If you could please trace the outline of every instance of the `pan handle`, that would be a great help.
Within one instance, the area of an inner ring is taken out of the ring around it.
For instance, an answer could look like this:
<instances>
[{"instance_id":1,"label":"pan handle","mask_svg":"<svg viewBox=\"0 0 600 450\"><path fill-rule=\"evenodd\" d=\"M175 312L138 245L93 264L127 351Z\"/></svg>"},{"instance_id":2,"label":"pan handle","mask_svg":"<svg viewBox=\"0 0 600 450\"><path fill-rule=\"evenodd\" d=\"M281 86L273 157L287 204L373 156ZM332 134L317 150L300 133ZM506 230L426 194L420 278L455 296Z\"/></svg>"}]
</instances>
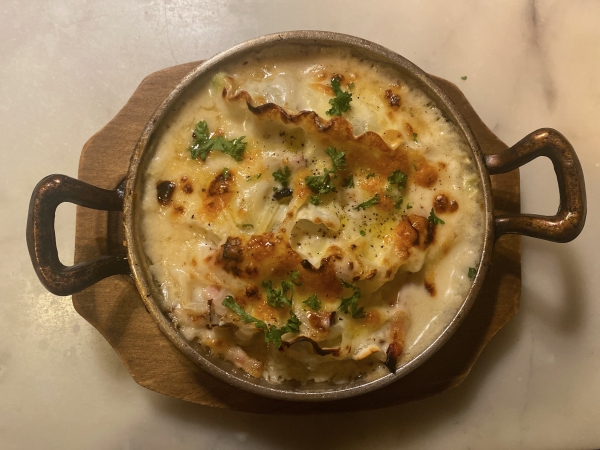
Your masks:
<instances>
[{"instance_id":1,"label":"pan handle","mask_svg":"<svg viewBox=\"0 0 600 450\"><path fill-rule=\"evenodd\" d=\"M51 292L57 295L68 295L78 292L110 275L131 273L126 257L112 256L102 256L94 261L81 263L71 266L65 266L60 262L57 249L55 233L55 213L58 206L65 201L85 207L99 210L116 211L122 210L123 200L123 192L118 190L105 190L64 175L49 175L40 181L33 191L29 207L26 235L29 252L34 268L42 284Z\"/></svg>"},{"instance_id":2,"label":"pan handle","mask_svg":"<svg viewBox=\"0 0 600 450\"><path fill-rule=\"evenodd\" d=\"M495 233L496 237L506 234L519 234L556 242L568 242L577 237L583 229L587 212L585 186L581 165L572 146L563 135L554 129L544 128L533 132L513 146L499 154L485 155L485 162L490 175L503 173L511 171L527 163L540 156L546 156L551 160L556 173L560 196L560 205L555 216L546 216L526 214L518 214L500 215L495 217Z\"/></svg>"}]
</instances>

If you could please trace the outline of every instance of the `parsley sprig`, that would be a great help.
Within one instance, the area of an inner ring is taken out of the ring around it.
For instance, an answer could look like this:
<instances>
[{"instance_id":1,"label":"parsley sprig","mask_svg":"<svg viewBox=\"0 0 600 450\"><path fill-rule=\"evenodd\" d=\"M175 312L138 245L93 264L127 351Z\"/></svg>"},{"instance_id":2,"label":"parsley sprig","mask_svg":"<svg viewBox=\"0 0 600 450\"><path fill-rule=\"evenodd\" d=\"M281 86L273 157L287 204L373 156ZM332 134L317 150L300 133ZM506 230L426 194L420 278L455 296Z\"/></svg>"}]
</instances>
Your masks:
<instances>
[{"instance_id":1,"label":"parsley sprig","mask_svg":"<svg viewBox=\"0 0 600 450\"><path fill-rule=\"evenodd\" d=\"M333 165L333 171L342 170L346 168L346 158L345 160L346 153L338 151L335 147L330 146L326 149L326 153L331 157Z\"/></svg>"},{"instance_id":2,"label":"parsley sprig","mask_svg":"<svg viewBox=\"0 0 600 450\"><path fill-rule=\"evenodd\" d=\"M282 186L287 188L289 185L289 179L291 175L291 171L289 165L288 167L287 165L282 168L280 168L272 174L275 180L279 182Z\"/></svg>"},{"instance_id":3,"label":"parsley sprig","mask_svg":"<svg viewBox=\"0 0 600 450\"><path fill-rule=\"evenodd\" d=\"M335 174L338 170L342 170L346 168L346 158L345 160L346 153L339 151L334 147L328 147L325 152L331 157L333 168L331 169L325 169L324 175L311 176L305 177L306 186L315 194L326 194L330 192L336 192L336 188L332 180L332 173L335 178ZM321 202L319 196L313 196L310 201L313 205L319 205Z\"/></svg>"},{"instance_id":4,"label":"parsley sprig","mask_svg":"<svg viewBox=\"0 0 600 450\"><path fill-rule=\"evenodd\" d=\"M388 191L392 185L396 185L399 191L406 187L407 181L407 175L402 171L398 169L393 171L388 177L389 186ZM400 194L395 200L394 205L396 209L400 209L403 202L403 198Z\"/></svg>"},{"instance_id":5,"label":"parsley sprig","mask_svg":"<svg viewBox=\"0 0 600 450\"><path fill-rule=\"evenodd\" d=\"M363 209L364 210L380 203L380 198L378 193L374 197L354 207L355 210L359 210Z\"/></svg>"},{"instance_id":6,"label":"parsley sprig","mask_svg":"<svg viewBox=\"0 0 600 450\"><path fill-rule=\"evenodd\" d=\"M345 298L341 298L341 303L338 309L346 314L350 314L353 319L365 318L364 308L362 307L358 308L357 302L361 297L360 289L353 283L349 283L343 280L341 280L343 287L349 289L353 290L352 296Z\"/></svg>"},{"instance_id":7,"label":"parsley sprig","mask_svg":"<svg viewBox=\"0 0 600 450\"><path fill-rule=\"evenodd\" d=\"M292 311L290 317L284 326L280 328L274 325L268 324L261 320L254 317L248 313L235 301L233 297L229 295L223 300L222 305L239 315L242 320L247 323L254 323L255 327L263 331L265 338L265 342L274 344L277 349L282 345L282 336L287 333L299 333L300 320Z\"/></svg>"},{"instance_id":8,"label":"parsley sprig","mask_svg":"<svg viewBox=\"0 0 600 450\"><path fill-rule=\"evenodd\" d=\"M331 107L326 113L327 115L332 116L341 116L343 112L345 112L351 109L350 103L352 100L352 93L346 91L342 91L339 78L336 76L331 79L331 86L334 92L335 97L329 100Z\"/></svg>"},{"instance_id":9,"label":"parsley sprig","mask_svg":"<svg viewBox=\"0 0 600 450\"><path fill-rule=\"evenodd\" d=\"M305 300L304 299L303 304L307 305L310 308L315 311L319 311L321 308L321 303L317 296L317 294L313 294Z\"/></svg>"},{"instance_id":10,"label":"parsley sprig","mask_svg":"<svg viewBox=\"0 0 600 450\"><path fill-rule=\"evenodd\" d=\"M227 140L222 136L210 135L206 121L202 120L195 125L193 136L194 141L189 148L192 160L200 157L204 162L211 150L220 151L229 155L237 161L243 160L243 154L247 143L242 141L246 136L242 136L233 140Z\"/></svg>"},{"instance_id":11,"label":"parsley sprig","mask_svg":"<svg viewBox=\"0 0 600 450\"><path fill-rule=\"evenodd\" d=\"M324 175L316 176L309 176L305 178L306 186L310 188L313 193L320 194L325 194L331 192L336 192L336 188L332 181L331 174L335 172L334 170L325 169Z\"/></svg>"},{"instance_id":12,"label":"parsley sprig","mask_svg":"<svg viewBox=\"0 0 600 450\"><path fill-rule=\"evenodd\" d=\"M350 176L344 179L342 183L343 187L353 188L355 187L354 182L353 174L350 174Z\"/></svg>"},{"instance_id":13,"label":"parsley sprig","mask_svg":"<svg viewBox=\"0 0 600 450\"><path fill-rule=\"evenodd\" d=\"M265 288L267 296L267 302L270 306L280 308L287 306L288 307L292 306L294 286L300 286L303 284L300 278L300 273L297 271L291 271L289 275L289 281L284 279L281 283L281 288L277 289L273 288L273 284L271 280L264 280L261 287Z\"/></svg>"},{"instance_id":14,"label":"parsley sprig","mask_svg":"<svg viewBox=\"0 0 600 450\"><path fill-rule=\"evenodd\" d=\"M388 182L393 185L393 184L397 185L398 189L402 189L402 188L406 187L407 180L407 176L403 171L399 170L394 170L388 177Z\"/></svg>"},{"instance_id":15,"label":"parsley sprig","mask_svg":"<svg viewBox=\"0 0 600 450\"><path fill-rule=\"evenodd\" d=\"M438 224L445 224L445 223L442 219L435 215L434 210L433 208L432 208L429 215L428 220L431 224L435 225Z\"/></svg>"}]
</instances>

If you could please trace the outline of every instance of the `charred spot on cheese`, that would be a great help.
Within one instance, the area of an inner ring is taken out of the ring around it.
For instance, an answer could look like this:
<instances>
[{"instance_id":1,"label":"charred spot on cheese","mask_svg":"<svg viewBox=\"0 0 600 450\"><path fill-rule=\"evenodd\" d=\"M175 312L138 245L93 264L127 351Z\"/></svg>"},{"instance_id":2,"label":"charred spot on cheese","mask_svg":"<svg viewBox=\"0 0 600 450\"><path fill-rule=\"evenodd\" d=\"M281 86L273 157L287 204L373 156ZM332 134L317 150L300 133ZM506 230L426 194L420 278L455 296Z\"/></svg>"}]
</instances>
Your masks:
<instances>
[{"instance_id":1,"label":"charred spot on cheese","mask_svg":"<svg viewBox=\"0 0 600 450\"><path fill-rule=\"evenodd\" d=\"M435 234L435 226L429 222L427 218L417 215L409 215L408 219L412 228L417 232L418 246L422 248L426 248L428 246L433 242Z\"/></svg>"},{"instance_id":2,"label":"charred spot on cheese","mask_svg":"<svg viewBox=\"0 0 600 450\"><path fill-rule=\"evenodd\" d=\"M450 200L447 195L443 194L439 194L434 200L433 206L436 213L442 213L455 212L458 208L458 203L454 200Z\"/></svg>"},{"instance_id":3,"label":"charred spot on cheese","mask_svg":"<svg viewBox=\"0 0 600 450\"><path fill-rule=\"evenodd\" d=\"M208 191L208 196L216 196L225 194L229 192L229 189L233 182L233 177L230 173L227 177L222 171L212 180L209 186Z\"/></svg>"},{"instance_id":4,"label":"charred spot on cheese","mask_svg":"<svg viewBox=\"0 0 600 450\"><path fill-rule=\"evenodd\" d=\"M168 204L171 200L175 187L175 183L168 181L159 181L156 186L157 195L157 199L160 204L164 206Z\"/></svg>"},{"instance_id":5,"label":"charred spot on cheese","mask_svg":"<svg viewBox=\"0 0 600 450\"><path fill-rule=\"evenodd\" d=\"M250 374L273 383L289 380L344 383L358 377L377 379L417 355L435 339L468 291L472 280L464 276L469 267L478 267L485 219L480 181L465 138L427 95L405 76L381 63L329 48L306 44L276 62L273 57L281 54L274 48L245 56L245 64L221 63L197 81L193 95L167 120L169 129L159 126L156 151L148 165L140 207L143 244L157 288L164 293L164 308L184 337ZM189 158L190 128L202 121L210 125L210 157ZM352 93L352 107L339 116L328 116L333 92L331 78L340 74L341 88ZM234 158L219 147L244 135L244 158ZM270 305L267 285L287 298L284 308ZM358 294L356 314L334 312ZM326 186L307 185L307 179L329 175ZM266 332L279 343L277 351L265 343ZM225 298L232 298L239 309L233 310L223 304ZM436 278L426 277L435 268Z\"/></svg>"},{"instance_id":6,"label":"charred spot on cheese","mask_svg":"<svg viewBox=\"0 0 600 450\"><path fill-rule=\"evenodd\" d=\"M307 313L308 321L312 328L320 332L327 332L333 324L335 319L336 313L335 311L310 311Z\"/></svg>"},{"instance_id":7,"label":"charred spot on cheese","mask_svg":"<svg viewBox=\"0 0 600 450\"><path fill-rule=\"evenodd\" d=\"M401 102L400 96L395 93L390 89L386 89L385 92L385 98L388 102L388 103L391 107L396 109L400 106Z\"/></svg>"},{"instance_id":8,"label":"charred spot on cheese","mask_svg":"<svg viewBox=\"0 0 600 450\"><path fill-rule=\"evenodd\" d=\"M431 297L435 297L437 292L436 290L435 283L432 281L425 279L424 282L424 286L427 291Z\"/></svg>"},{"instance_id":9,"label":"charred spot on cheese","mask_svg":"<svg viewBox=\"0 0 600 450\"><path fill-rule=\"evenodd\" d=\"M283 199L287 197L292 197L293 193L292 189L288 188L282 188L274 192L273 197L275 200L279 200Z\"/></svg>"}]
</instances>

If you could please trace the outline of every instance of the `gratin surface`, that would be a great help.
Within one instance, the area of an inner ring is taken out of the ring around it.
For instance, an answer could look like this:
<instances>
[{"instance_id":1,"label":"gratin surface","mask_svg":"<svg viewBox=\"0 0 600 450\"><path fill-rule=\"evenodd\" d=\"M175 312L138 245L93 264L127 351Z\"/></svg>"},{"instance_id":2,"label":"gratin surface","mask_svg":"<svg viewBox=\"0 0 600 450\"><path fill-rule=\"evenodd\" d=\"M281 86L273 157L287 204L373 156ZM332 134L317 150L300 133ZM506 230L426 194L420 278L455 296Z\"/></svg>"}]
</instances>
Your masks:
<instances>
[{"instance_id":1,"label":"gratin surface","mask_svg":"<svg viewBox=\"0 0 600 450\"><path fill-rule=\"evenodd\" d=\"M454 315L470 287L469 268L477 266L483 242L484 222L481 188L465 142L429 99L392 69L330 48L295 48L257 53L243 62L206 75L193 98L188 99L162 131L146 175L142 209L142 234L154 277L164 295L163 305L183 334L255 376L275 382L286 379L344 382L359 375L374 378L387 374L391 353L394 364L409 360L433 341ZM244 135L247 147L240 162L225 154L213 150L204 161L189 158L194 126L203 119L211 131L230 140ZM221 304L228 294L253 317L280 328L293 313L300 321L299 333L284 333L282 348L265 344L264 333ZM320 205L309 202L315 194L307 185L305 177L322 175L333 166L327 148L332 147L345 154L346 167L331 176L337 191L319 195ZM295 271L299 274L291 308L269 306L263 281L277 287ZM331 78L338 76L345 91L353 84L351 109L340 117L330 118ZM354 292L341 284L343 280L357 287L364 318L339 311L340 301ZM283 188L272 173L289 166L291 197L274 199L274 191ZM405 189L391 183L388 179L396 170L408 175ZM168 199L157 200L157 186L165 182L173 183ZM317 312L303 302L315 293L322 306ZM428 219L432 208L445 224L432 224ZM379 203L366 209L357 207L377 195ZM355 186L343 186L351 174Z\"/></svg>"}]
</instances>

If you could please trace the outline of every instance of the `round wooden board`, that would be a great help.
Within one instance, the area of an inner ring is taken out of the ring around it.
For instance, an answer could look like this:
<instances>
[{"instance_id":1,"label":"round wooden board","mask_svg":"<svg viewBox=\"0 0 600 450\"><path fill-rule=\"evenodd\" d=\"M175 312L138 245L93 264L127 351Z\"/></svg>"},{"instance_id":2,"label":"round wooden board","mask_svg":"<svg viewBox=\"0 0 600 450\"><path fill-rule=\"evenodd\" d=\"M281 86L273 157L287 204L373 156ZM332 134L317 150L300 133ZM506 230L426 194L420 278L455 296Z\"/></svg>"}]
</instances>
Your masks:
<instances>
[{"instance_id":1,"label":"round wooden board","mask_svg":"<svg viewBox=\"0 0 600 450\"><path fill-rule=\"evenodd\" d=\"M247 412L301 414L308 413L346 412L386 407L430 396L456 386L465 379L480 353L497 331L509 321L518 310L521 286L520 238L516 236L503 236L495 245L491 267L480 295L463 323L446 344L424 364L398 381L374 392L354 398L324 403L289 402L257 396L230 386L205 372L180 353L162 333L146 310L131 278L127 276L114 276L104 280L72 297L75 309L103 335L118 354L136 382L153 391L199 404ZM173 67L154 73L144 79L131 98L115 118L89 140L83 148L79 168L79 179L106 189L113 189L125 178L131 154L144 126L155 109L181 79L200 63L194 62ZM103 254L123 253L119 214L77 208L75 263L86 261ZM453 84L440 78L433 77L460 109L485 153L498 153L507 148L487 127L476 114L460 90ZM518 213L520 209L519 172L492 176L496 213Z\"/></svg>"}]
</instances>

